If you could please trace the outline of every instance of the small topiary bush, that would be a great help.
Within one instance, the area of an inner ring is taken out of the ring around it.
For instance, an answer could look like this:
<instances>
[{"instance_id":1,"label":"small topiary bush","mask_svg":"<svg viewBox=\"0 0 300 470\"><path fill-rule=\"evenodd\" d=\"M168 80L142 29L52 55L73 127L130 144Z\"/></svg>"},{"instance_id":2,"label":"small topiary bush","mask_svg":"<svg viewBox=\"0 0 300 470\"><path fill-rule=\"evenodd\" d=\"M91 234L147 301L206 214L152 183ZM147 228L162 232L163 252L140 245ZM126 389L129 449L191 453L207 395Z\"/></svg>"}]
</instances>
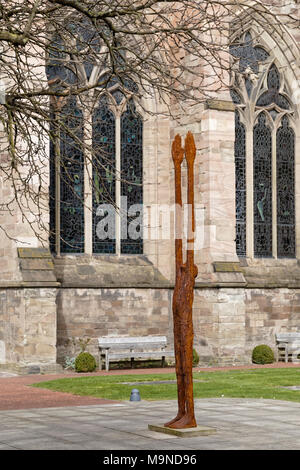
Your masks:
<instances>
[{"instance_id":1,"label":"small topiary bush","mask_svg":"<svg viewBox=\"0 0 300 470\"><path fill-rule=\"evenodd\" d=\"M193 367L195 367L199 364L199 360L200 360L199 356L196 350L194 348L193 351Z\"/></svg>"},{"instance_id":2,"label":"small topiary bush","mask_svg":"<svg viewBox=\"0 0 300 470\"><path fill-rule=\"evenodd\" d=\"M274 362L275 360L273 350L267 345L262 344L257 346L253 349L252 356L252 362L256 364L270 364Z\"/></svg>"},{"instance_id":3,"label":"small topiary bush","mask_svg":"<svg viewBox=\"0 0 300 470\"><path fill-rule=\"evenodd\" d=\"M90 353L86 352L82 352L76 357L75 364L75 368L76 372L93 372L96 368L96 363L95 359Z\"/></svg>"}]
</instances>

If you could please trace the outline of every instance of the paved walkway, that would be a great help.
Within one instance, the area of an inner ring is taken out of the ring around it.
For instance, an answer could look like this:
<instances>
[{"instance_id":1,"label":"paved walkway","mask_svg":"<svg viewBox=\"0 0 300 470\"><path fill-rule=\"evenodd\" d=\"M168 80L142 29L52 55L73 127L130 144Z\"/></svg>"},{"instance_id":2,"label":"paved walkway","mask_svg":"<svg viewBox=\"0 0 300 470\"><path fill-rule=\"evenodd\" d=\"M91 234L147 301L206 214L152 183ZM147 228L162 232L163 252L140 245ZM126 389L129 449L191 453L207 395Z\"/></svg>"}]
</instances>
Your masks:
<instances>
[{"instance_id":1,"label":"paved walkway","mask_svg":"<svg viewBox=\"0 0 300 470\"><path fill-rule=\"evenodd\" d=\"M199 425L215 427L217 431L215 435L190 438L182 438L149 431L148 424L161 424L175 415L177 408L177 401L143 402L134 403L128 402L115 402L95 398L74 396L70 394L28 387L34 382L79 375L74 374L15 376L2 371L0 381L0 449L49 450L79 449L86 450L170 450L264 449L291 449L300 450L300 403L282 401L255 399L196 399L195 404L196 419ZM128 373L139 374L163 372L169 372L174 369L152 369L144 370L139 369L127 371L110 371L111 375ZM89 375L107 375L106 371ZM287 365L279 364L285 367L300 367L292 364ZM221 370L204 368L200 370Z\"/></svg>"},{"instance_id":2,"label":"paved walkway","mask_svg":"<svg viewBox=\"0 0 300 470\"><path fill-rule=\"evenodd\" d=\"M166 435L148 430L148 424L159 424L173 417L176 410L176 401L152 402L128 402L120 404L96 405L56 408L43 408L27 410L0 411L0 450L10 449L37 450L169 450L177 451L208 450L259 450L300 449L300 404L289 402L266 400L226 399L203 399L195 401L195 408L198 424L214 427L218 430L215 435L185 438Z\"/></svg>"}]
</instances>

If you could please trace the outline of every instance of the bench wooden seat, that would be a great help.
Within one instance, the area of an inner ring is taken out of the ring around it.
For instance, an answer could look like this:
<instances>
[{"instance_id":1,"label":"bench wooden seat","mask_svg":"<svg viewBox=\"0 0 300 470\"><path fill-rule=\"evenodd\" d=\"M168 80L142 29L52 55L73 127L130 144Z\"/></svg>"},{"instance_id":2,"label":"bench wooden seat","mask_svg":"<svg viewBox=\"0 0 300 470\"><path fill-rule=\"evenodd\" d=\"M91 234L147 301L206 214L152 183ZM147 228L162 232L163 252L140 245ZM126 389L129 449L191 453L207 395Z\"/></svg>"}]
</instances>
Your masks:
<instances>
[{"instance_id":1,"label":"bench wooden seat","mask_svg":"<svg viewBox=\"0 0 300 470\"><path fill-rule=\"evenodd\" d=\"M294 361L300 353L300 332L293 332L289 333L277 333L275 336L276 340L277 352L277 361L284 357L285 362L288 362L290 356L295 355Z\"/></svg>"},{"instance_id":2,"label":"bench wooden seat","mask_svg":"<svg viewBox=\"0 0 300 470\"><path fill-rule=\"evenodd\" d=\"M162 367L166 357L174 358L174 351L170 348L166 351L167 339L165 336L143 336L141 337L98 337L99 355L99 370L102 370L103 361L105 361L105 367L107 372L109 369L109 362L115 360L130 359L132 367L134 359L162 359Z\"/></svg>"}]
</instances>

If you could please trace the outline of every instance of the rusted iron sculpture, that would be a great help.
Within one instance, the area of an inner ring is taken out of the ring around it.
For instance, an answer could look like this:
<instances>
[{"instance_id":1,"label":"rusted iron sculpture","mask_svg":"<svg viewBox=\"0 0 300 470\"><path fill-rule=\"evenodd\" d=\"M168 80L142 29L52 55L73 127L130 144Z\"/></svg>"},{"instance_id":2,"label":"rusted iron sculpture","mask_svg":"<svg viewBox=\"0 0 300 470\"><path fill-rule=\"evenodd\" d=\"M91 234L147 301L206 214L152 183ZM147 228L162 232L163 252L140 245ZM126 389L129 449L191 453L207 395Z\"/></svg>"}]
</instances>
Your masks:
<instances>
[{"instance_id":1,"label":"rusted iron sculpture","mask_svg":"<svg viewBox=\"0 0 300 470\"><path fill-rule=\"evenodd\" d=\"M188 132L185 141L185 145L184 150L181 145L181 137L177 134L172 145L172 155L175 171L175 224L176 236L175 241L176 263L176 278L173 301L174 343L175 353L177 382L178 404L178 412L176 417L172 420L164 424L165 427L180 429L187 428L192 428L197 426L194 413L193 386L192 366L193 358L193 341L194 335L193 331L192 308L193 304L195 279L198 273L198 270L194 263L194 238L195 226L194 203L194 164L196 153L196 149L192 133ZM181 169L181 165L185 156L187 164L188 186L187 190L188 214L188 231L186 257L185 264L183 261L183 254L182 225L183 221L182 210Z\"/></svg>"}]
</instances>

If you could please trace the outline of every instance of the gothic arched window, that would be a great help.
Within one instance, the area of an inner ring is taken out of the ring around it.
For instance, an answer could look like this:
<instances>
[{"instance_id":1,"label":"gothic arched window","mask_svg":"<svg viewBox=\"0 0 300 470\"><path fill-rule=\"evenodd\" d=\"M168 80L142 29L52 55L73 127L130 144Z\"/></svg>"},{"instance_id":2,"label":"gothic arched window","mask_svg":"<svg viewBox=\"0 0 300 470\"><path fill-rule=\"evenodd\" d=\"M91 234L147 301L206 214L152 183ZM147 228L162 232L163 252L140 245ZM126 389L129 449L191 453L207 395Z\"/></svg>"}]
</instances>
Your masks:
<instances>
[{"instance_id":1,"label":"gothic arched window","mask_svg":"<svg viewBox=\"0 0 300 470\"><path fill-rule=\"evenodd\" d=\"M52 98L51 105L50 181L50 249L57 254L69 253L110 254L114 253L138 254L143 252L141 205L143 201L143 122L135 107L134 96L137 91L136 85L128 78L119 79L107 76L107 67L101 67L90 60L88 52L81 61L75 60L70 54L65 54L64 41L57 35L52 41L46 70L49 83L58 86L80 83L80 87L90 84L93 79L97 85L77 96ZM87 41L96 55L100 50L99 40L91 25L84 25L79 22L70 24L75 50L83 51Z\"/></svg>"},{"instance_id":2,"label":"gothic arched window","mask_svg":"<svg viewBox=\"0 0 300 470\"><path fill-rule=\"evenodd\" d=\"M261 257L295 257L295 134L293 129L294 117L294 110L288 94L285 78L280 72L274 58L260 45L255 45L251 33L247 32L230 47L230 52L236 64L235 69L233 65L231 96L236 106L235 131L236 199L236 248L238 256Z\"/></svg>"}]
</instances>

